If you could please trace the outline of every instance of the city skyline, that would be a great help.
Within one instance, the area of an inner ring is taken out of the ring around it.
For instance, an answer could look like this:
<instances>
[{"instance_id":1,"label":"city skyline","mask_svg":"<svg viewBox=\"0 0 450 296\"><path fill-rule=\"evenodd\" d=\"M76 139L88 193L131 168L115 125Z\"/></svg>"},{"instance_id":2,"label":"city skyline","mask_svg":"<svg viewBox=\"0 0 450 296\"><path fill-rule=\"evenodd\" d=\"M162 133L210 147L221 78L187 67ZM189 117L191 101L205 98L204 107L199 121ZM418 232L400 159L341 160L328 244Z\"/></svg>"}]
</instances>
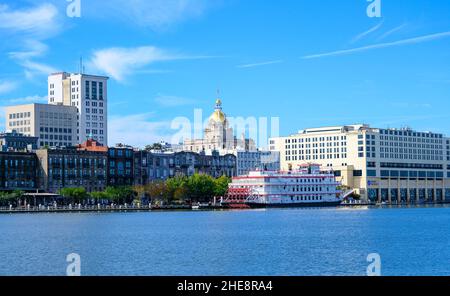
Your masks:
<instances>
[{"instance_id":1,"label":"city skyline","mask_svg":"<svg viewBox=\"0 0 450 296\"><path fill-rule=\"evenodd\" d=\"M66 17L67 3L59 1L41 1L37 4L28 1L0 4L0 36L13 41L1 45L0 108L10 105L47 102L47 77L50 72L63 71L76 72L80 70L80 55L84 61L85 73L109 76L109 139L111 144L119 142L140 146L161 140L169 140L177 131L170 128L171 121L178 116L193 118L194 108L201 108L208 115L213 107L216 89L220 89L227 116L280 117L280 135L289 135L308 127L363 123L382 128L409 126L416 130L450 134L447 96L449 92L448 58L450 21L446 17L450 11L450 4L443 4L438 8L426 3L383 0L382 18L369 18L366 14L367 2L341 3L334 1L288 1L279 6L250 1L183 1L172 1L162 9L162 1L132 2L126 10L118 0L102 5L102 17L97 17L94 12L101 6L100 1L82 2L81 18ZM0 119L0 129L5 130L3 112ZM269 19L260 16L267 14Z\"/></svg>"}]
</instances>

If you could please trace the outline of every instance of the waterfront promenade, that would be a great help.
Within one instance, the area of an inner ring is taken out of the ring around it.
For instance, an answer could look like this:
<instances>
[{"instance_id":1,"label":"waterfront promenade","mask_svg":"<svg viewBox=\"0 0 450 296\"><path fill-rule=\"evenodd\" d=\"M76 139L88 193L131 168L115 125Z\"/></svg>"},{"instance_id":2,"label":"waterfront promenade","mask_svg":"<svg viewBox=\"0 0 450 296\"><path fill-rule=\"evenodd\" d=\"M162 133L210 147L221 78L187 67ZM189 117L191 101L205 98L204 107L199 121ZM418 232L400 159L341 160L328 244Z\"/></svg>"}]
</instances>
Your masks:
<instances>
[{"instance_id":1,"label":"waterfront promenade","mask_svg":"<svg viewBox=\"0 0 450 296\"><path fill-rule=\"evenodd\" d=\"M156 205L149 206L121 205L92 205L56 206L39 206L35 207L31 206L14 208L12 207L0 207L0 214L41 213L72 213L95 212L101 213L114 212L140 212L163 211L196 211L200 210L204 211L211 210L247 210L250 208L229 208L218 204L216 205L205 205L198 207L193 207L190 205L174 205L154 206ZM450 204L450 202L427 202L415 204L400 203L390 204L362 203L344 203L334 208L350 208L367 207L376 208L417 207Z\"/></svg>"},{"instance_id":2,"label":"waterfront promenade","mask_svg":"<svg viewBox=\"0 0 450 296\"><path fill-rule=\"evenodd\" d=\"M72 213L85 212L142 212L147 211L170 210L190 210L193 208L188 205L177 205L155 206L137 206L115 205L117 206L110 205L106 206L98 205L91 205L87 206L79 205L81 206L76 205L74 206L54 206L26 207L12 208L4 207L0 208L0 214L3 213L49 213L53 212L60 213L67 213L74 212Z\"/></svg>"}]
</instances>

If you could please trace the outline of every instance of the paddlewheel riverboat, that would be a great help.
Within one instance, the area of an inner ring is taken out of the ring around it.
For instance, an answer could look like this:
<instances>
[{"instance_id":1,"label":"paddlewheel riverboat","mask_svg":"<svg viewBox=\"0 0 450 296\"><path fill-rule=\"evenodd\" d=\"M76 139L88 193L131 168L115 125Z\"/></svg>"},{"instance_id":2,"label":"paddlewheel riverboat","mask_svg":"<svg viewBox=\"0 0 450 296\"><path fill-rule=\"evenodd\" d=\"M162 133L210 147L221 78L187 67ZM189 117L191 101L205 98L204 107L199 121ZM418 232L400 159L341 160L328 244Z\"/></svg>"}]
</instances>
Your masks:
<instances>
[{"instance_id":1,"label":"paddlewheel riverboat","mask_svg":"<svg viewBox=\"0 0 450 296\"><path fill-rule=\"evenodd\" d=\"M228 191L222 205L234 208L244 208L248 207L253 208L278 207L314 207L337 206L342 203L341 192L338 188L339 184L336 180L334 173L330 171L320 171L320 165L310 164L300 166L298 170L286 172L262 171L255 171L251 172L247 175L235 177L229 185Z\"/></svg>"}]
</instances>

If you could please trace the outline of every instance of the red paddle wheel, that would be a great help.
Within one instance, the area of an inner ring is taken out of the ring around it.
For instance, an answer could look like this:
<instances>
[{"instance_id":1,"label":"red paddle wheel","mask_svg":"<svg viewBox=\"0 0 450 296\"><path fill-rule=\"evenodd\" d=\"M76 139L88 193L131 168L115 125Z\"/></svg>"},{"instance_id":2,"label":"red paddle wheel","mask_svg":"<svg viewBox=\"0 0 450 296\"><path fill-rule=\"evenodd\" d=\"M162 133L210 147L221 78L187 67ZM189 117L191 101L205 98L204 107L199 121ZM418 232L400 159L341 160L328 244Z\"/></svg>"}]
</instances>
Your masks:
<instances>
[{"instance_id":1,"label":"red paddle wheel","mask_svg":"<svg viewBox=\"0 0 450 296\"><path fill-rule=\"evenodd\" d=\"M251 190L248 188L238 188L232 187L230 188L229 188L225 196L225 200L223 201L223 205L225 205L229 207L230 208L249 208L249 206L245 204L247 199L251 194Z\"/></svg>"}]
</instances>

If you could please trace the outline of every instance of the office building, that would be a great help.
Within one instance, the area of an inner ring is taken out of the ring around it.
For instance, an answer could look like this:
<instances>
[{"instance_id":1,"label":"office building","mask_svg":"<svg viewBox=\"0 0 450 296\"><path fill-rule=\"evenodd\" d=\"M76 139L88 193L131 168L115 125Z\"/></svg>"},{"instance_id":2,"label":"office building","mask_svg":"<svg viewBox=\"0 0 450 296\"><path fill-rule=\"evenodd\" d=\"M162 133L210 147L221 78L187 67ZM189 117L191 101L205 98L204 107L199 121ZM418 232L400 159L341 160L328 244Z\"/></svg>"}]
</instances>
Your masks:
<instances>
[{"instance_id":1,"label":"office building","mask_svg":"<svg viewBox=\"0 0 450 296\"><path fill-rule=\"evenodd\" d=\"M77 145L77 111L76 107L59 105L37 104L28 104L26 105L11 106L5 108L6 124L6 129L13 130L26 136L39 137L37 148L48 147L67 147Z\"/></svg>"},{"instance_id":2,"label":"office building","mask_svg":"<svg viewBox=\"0 0 450 296\"><path fill-rule=\"evenodd\" d=\"M54 105L59 105L72 106L77 108L77 120L76 139L77 143L81 143L90 137L102 144L108 146L107 119L107 101L108 96L107 85L108 77L84 74L60 72L52 74L48 77L48 103Z\"/></svg>"},{"instance_id":3,"label":"office building","mask_svg":"<svg viewBox=\"0 0 450 296\"><path fill-rule=\"evenodd\" d=\"M419 132L408 128L400 129L393 129L373 128L368 125L350 125L319 128L314 128L303 130L296 134L286 137L273 138L269 140L269 150L280 152L281 166L282 170L292 170L305 163L318 163L325 169L333 170L343 185L351 189L365 201L395 203L410 203L450 201L450 139L439 133L425 132Z\"/></svg>"}]
</instances>

